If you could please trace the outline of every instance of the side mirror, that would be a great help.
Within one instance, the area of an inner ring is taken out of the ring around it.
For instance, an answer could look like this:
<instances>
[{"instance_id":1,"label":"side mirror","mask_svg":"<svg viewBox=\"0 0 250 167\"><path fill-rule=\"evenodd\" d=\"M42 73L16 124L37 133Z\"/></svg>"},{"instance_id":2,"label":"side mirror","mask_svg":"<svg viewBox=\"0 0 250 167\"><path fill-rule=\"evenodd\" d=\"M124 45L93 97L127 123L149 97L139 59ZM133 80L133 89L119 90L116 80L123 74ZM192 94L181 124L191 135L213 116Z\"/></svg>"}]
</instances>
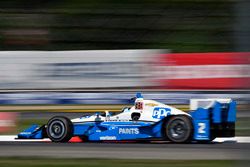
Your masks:
<instances>
[{"instance_id":1,"label":"side mirror","mask_svg":"<svg viewBox=\"0 0 250 167\"><path fill-rule=\"evenodd\" d=\"M105 113L105 120L108 121L110 120L110 115L109 111L106 110Z\"/></svg>"}]
</instances>

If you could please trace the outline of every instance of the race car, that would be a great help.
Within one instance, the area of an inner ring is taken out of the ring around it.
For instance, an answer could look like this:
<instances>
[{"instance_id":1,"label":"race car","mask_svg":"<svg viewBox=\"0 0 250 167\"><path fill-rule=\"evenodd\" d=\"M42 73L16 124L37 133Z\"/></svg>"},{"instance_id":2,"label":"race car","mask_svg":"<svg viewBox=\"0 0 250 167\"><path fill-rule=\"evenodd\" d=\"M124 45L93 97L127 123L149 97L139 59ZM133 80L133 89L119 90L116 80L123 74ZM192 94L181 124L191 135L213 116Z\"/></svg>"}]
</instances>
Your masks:
<instances>
[{"instance_id":1,"label":"race car","mask_svg":"<svg viewBox=\"0 0 250 167\"><path fill-rule=\"evenodd\" d=\"M68 142L72 137L76 136L80 137L83 141L105 141L109 140L116 141L127 141L131 140L136 141L146 141L159 140L168 141L176 143L182 143L202 141L208 142L213 140L217 137L235 137L236 102L231 99L197 99L191 100L191 109L189 112L185 112L174 107L152 100L145 100L140 92L134 98L134 106L123 108L120 113L112 115L108 110L103 114L97 113L73 119L69 119L63 116L56 116L50 119L47 124L41 126L33 125L19 134L18 135L17 139L39 139L48 138L54 142Z\"/></svg>"}]
</instances>

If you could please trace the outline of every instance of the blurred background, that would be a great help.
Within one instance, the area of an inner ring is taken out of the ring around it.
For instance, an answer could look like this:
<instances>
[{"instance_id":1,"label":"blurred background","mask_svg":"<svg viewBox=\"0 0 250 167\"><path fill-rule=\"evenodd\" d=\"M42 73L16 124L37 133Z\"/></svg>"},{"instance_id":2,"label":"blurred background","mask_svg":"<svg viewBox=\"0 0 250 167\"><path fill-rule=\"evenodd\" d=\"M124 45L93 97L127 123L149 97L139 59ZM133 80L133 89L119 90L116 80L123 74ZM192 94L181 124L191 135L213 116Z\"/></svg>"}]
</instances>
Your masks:
<instances>
[{"instance_id":1,"label":"blurred background","mask_svg":"<svg viewBox=\"0 0 250 167\"><path fill-rule=\"evenodd\" d=\"M45 122L52 115L63 112L70 112L69 117L78 116L86 112L107 110L118 111L125 105L129 105L129 99L138 91L144 93L145 98L159 100L165 103L171 104L188 111L190 98L232 98L238 101L239 106L237 134L244 135L250 134L250 121L248 109L250 102L249 90L250 84L250 26L250 2L241 0L202 0L198 1L194 0L161 0L121 1L109 0L105 1L97 0L86 1L76 0L8 0L0 2L0 108L2 121L7 127L17 125L16 128L0 128L5 129L2 133L15 133L35 121ZM5 119L6 115L10 118L17 118L13 121Z\"/></svg>"},{"instance_id":2,"label":"blurred background","mask_svg":"<svg viewBox=\"0 0 250 167\"><path fill-rule=\"evenodd\" d=\"M174 52L196 52L249 51L250 26L249 19L249 2L246 0L118 0L44 0L9 0L0 2L0 10L1 10L0 23L1 33L0 44L0 50L61 50L116 49L170 49Z\"/></svg>"},{"instance_id":3,"label":"blurred background","mask_svg":"<svg viewBox=\"0 0 250 167\"><path fill-rule=\"evenodd\" d=\"M45 123L51 116L61 114L71 118L80 116L87 113L108 110L116 112L125 106L131 105L129 100L138 91L143 93L145 98L158 100L164 103L170 104L189 112L189 98L232 98L237 101L238 105L236 136L250 136L250 114L249 110L250 94L250 1L244 0L108 0L10 0L0 2L0 126L0 134L15 134L33 123Z\"/></svg>"},{"instance_id":4,"label":"blurred background","mask_svg":"<svg viewBox=\"0 0 250 167\"><path fill-rule=\"evenodd\" d=\"M26 115L26 110L30 114L42 109L49 110L55 107L59 110L67 108L61 105L71 105L75 109L84 110L89 108L84 105L90 105L95 108L96 104L107 105L120 105L128 103L125 99L129 99L133 91L142 91L148 94L148 98L158 98L164 102L175 104L188 105L190 98L223 97L236 98L239 104L245 105L249 103L249 87L250 59L249 55L250 37L250 22L249 18L250 2L241 0L199 0L177 1L163 0L120 1L110 0L106 1L94 0L89 1L73 0L10 0L0 2L0 88L2 93L0 95L1 111L17 111L22 110L21 115ZM103 110L110 108L101 106ZM120 95L114 95L114 91Z\"/></svg>"}]
</instances>

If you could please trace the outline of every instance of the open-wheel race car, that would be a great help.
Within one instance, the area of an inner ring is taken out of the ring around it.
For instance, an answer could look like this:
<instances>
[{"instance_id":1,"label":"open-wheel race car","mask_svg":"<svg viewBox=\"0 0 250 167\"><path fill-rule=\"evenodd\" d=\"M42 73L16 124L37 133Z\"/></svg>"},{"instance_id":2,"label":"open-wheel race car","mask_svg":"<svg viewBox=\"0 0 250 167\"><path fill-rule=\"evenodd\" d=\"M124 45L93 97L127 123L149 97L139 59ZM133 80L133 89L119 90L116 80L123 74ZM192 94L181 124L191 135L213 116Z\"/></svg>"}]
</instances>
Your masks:
<instances>
[{"instance_id":1,"label":"open-wheel race car","mask_svg":"<svg viewBox=\"0 0 250 167\"><path fill-rule=\"evenodd\" d=\"M120 113L112 114L107 111L103 114L97 113L91 115L85 116L71 120L62 116L56 116L50 119L47 124L41 126L33 125L17 135L17 139L39 139L48 138L55 142L67 142L74 136L78 136L84 141L104 141L108 140L117 141L126 140L124 141L134 140L132 141L143 140L147 141L156 140L170 141L177 143L182 143L202 141L211 141L218 137L235 137L236 106L236 102L230 99L195 99L191 100L191 109L188 113L171 106L152 100L144 100L141 94L137 93L132 107L124 107Z\"/></svg>"}]
</instances>

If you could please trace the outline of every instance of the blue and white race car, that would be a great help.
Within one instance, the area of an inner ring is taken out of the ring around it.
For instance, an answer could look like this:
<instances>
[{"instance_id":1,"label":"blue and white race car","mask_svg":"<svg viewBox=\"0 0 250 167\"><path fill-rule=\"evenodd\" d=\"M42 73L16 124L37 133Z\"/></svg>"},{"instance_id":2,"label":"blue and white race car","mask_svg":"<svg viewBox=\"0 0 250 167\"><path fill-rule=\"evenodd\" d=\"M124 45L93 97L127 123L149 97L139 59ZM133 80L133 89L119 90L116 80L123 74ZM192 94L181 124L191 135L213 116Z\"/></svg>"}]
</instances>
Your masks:
<instances>
[{"instance_id":1,"label":"blue and white race car","mask_svg":"<svg viewBox=\"0 0 250 167\"><path fill-rule=\"evenodd\" d=\"M112 115L107 111L102 115L98 113L70 120L68 118L61 116L56 116L50 119L47 124L42 126L34 125L18 134L18 139L39 139L48 138L55 142L68 142L72 137L76 136L80 137L83 141L103 141L110 140L114 141L131 140L148 140L146 141L158 140L169 141L177 143L185 143L195 141L211 141L218 137L235 137L236 106L236 102L230 99L207 99L193 100L191 103L191 111L187 113L176 108L153 100L145 100L141 94L137 93L132 107L126 107L119 113L115 115Z\"/></svg>"}]
</instances>

